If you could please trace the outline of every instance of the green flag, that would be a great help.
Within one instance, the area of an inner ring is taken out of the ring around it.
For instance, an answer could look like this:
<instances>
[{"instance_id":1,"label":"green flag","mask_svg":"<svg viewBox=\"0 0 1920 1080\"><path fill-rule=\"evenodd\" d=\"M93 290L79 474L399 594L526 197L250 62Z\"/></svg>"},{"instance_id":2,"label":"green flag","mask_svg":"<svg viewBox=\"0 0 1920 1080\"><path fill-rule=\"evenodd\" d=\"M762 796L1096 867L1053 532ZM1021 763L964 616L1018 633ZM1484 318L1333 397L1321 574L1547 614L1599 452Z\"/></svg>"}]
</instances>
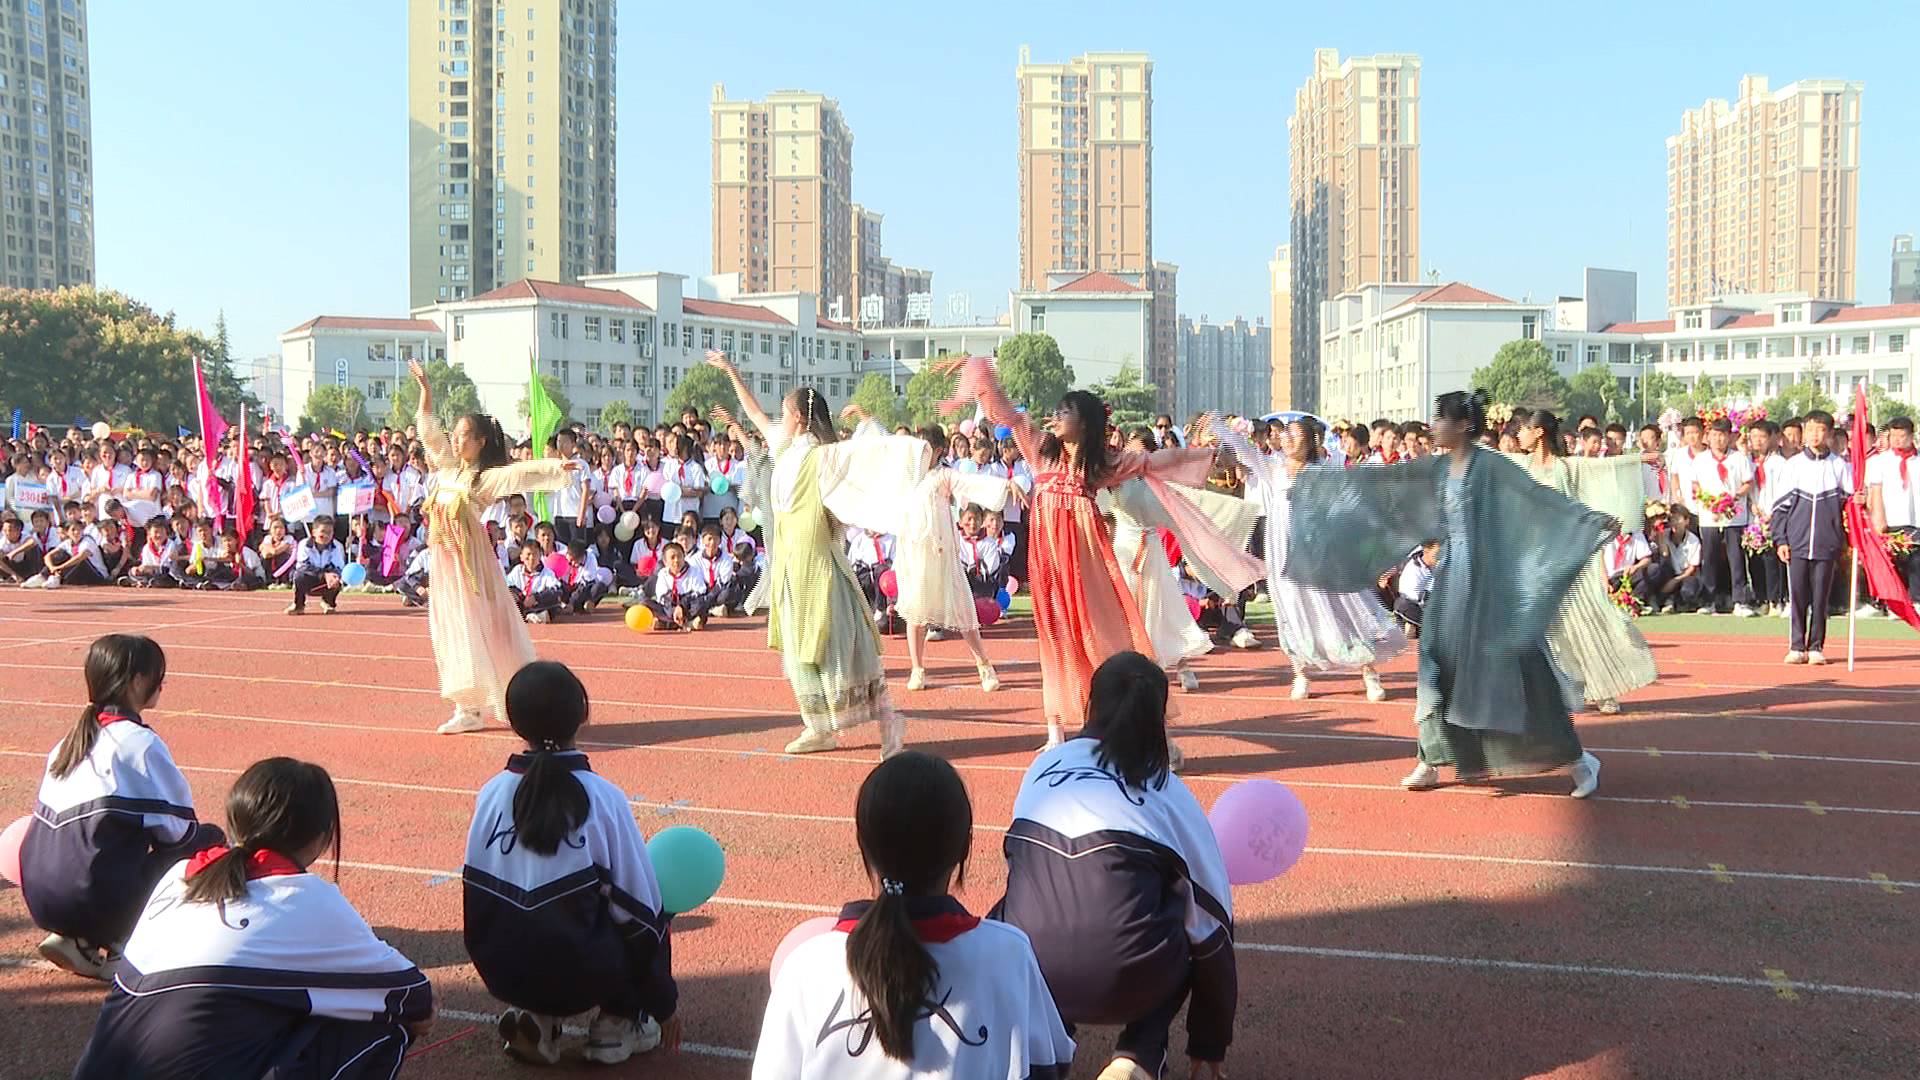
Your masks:
<instances>
[{"instance_id":1,"label":"green flag","mask_svg":"<svg viewBox=\"0 0 1920 1080\"><path fill-rule=\"evenodd\" d=\"M563 418L558 407L546 390L539 376L537 361L530 352L530 380L527 396L529 417L531 425L530 440L531 453L536 457L544 455L546 444L558 428ZM538 492L533 495L532 508L535 521L551 520L548 511L548 497L546 492Z\"/></svg>"}]
</instances>

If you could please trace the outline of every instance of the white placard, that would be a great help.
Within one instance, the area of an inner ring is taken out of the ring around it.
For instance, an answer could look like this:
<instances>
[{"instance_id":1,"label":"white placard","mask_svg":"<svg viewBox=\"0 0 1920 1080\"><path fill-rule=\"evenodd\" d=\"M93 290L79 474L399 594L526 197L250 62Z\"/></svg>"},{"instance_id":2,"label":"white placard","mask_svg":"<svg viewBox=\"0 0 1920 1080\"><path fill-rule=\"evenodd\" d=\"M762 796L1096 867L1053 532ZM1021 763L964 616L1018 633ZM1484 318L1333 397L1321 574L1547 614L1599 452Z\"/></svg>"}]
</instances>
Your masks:
<instances>
[{"instance_id":1,"label":"white placard","mask_svg":"<svg viewBox=\"0 0 1920 1080\"><path fill-rule=\"evenodd\" d=\"M337 511L344 516L353 517L370 514L374 503L374 486L369 482L342 483L337 490Z\"/></svg>"},{"instance_id":2,"label":"white placard","mask_svg":"<svg viewBox=\"0 0 1920 1080\"><path fill-rule=\"evenodd\" d=\"M285 487L280 496L280 508L282 517L291 522L304 522L313 518L316 511L316 502L310 485L301 484Z\"/></svg>"}]
</instances>

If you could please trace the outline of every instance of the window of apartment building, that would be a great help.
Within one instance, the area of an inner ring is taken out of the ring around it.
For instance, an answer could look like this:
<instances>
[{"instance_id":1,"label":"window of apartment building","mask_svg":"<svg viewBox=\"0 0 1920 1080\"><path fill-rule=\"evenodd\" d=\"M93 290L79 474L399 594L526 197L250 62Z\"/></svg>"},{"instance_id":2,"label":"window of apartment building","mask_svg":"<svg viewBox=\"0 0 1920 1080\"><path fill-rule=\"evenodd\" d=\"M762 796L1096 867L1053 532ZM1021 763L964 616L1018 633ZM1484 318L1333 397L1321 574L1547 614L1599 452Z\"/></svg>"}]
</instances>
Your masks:
<instances>
[{"instance_id":1,"label":"window of apartment building","mask_svg":"<svg viewBox=\"0 0 1920 1080\"><path fill-rule=\"evenodd\" d=\"M1808 340L1808 355L1817 357L1823 355L1824 349L1824 342L1817 339Z\"/></svg>"},{"instance_id":2,"label":"window of apartment building","mask_svg":"<svg viewBox=\"0 0 1920 1080\"><path fill-rule=\"evenodd\" d=\"M771 375L762 373L759 378L759 394L764 397L773 393L773 383Z\"/></svg>"},{"instance_id":3,"label":"window of apartment building","mask_svg":"<svg viewBox=\"0 0 1920 1080\"><path fill-rule=\"evenodd\" d=\"M590 362L585 364L583 373L584 385L595 388L601 384L602 372L602 364Z\"/></svg>"},{"instance_id":4,"label":"window of apartment building","mask_svg":"<svg viewBox=\"0 0 1920 1080\"><path fill-rule=\"evenodd\" d=\"M373 400L384 400L388 397L389 389L388 381L383 379L374 379L369 382L369 397Z\"/></svg>"},{"instance_id":5,"label":"window of apartment building","mask_svg":"<svg viewBox=\"0 0 1920 1080\"><path fill-rule=\"evenodd\" d=\"M1534 315L1524 315L1522 319L1522 338L1526 340L1535 340L1538 336L1538 317Z\"/></svg>"},{"instance_id":6,"label":"window of apartment building","mask_svg":"<svg viewBox=\"0 0 1920 1080\"><path fill-rule=\"evenodd\" d=\"M1685 311L1682 316L1682 329L1701 329L1703 324L1703 316L1701 311Z\"/></svg>"},{"instance_id":7,"label":"window of apartment building","mask_svg":"<svg viewBox=\"0 0 1920 1080\"><path fill-rule=\"evenodd\" d=\"M1044 305L1034 305L1029 310L1029 324L1028 331L1033 332L1044 332L1045 326L1046 309Z\"/></svg>"},{"instance_id":8,"label":"window of apartment building","mask_svg":"<svg viewBox=\"0 0 1920 1080\"><path fill-rule=\"evenodd\" d=\"M609 338L613 343L624 343L626 339L626 324L624 319L610 319L608 324Z\"/></svg>"},{"instance_id":9,"label":"window of apartment building","mask_svg":"<svg viewBox=\"0 0 1920 1080\"><path fill-rule=\"evenodd\" d=\"M770 355L773 350L773 340L771 334L763 333L759 335L759 352L763 355Z\"/></svg>"},{"instance_id":10,"label":"window of apartment building","mask_svg":"<svg viewBox=\"0 0 1920 1080\"><path fill-rule=\"evenodd\" d=\"M829 388L828 391L830 397L838 397L841 393L841 380L836 377L828 379Z\"/></svg>"},{"instance_id":11,"label":"window of apartment building","mask_svg":"<svg viewBox=\"0 0 1920 1080\"><path fill-rule=\"evenodd\" d=\"M1863 354L1870 351L1870 340L1868 335L1859 335L1852 338L1852 352L1856 354Z\"/></svg>"},{"instance_id":12,"label":"window of apartment building","mask_svg":"<svg viewBox=\"0 0 1920 1080\"><path fill-rule=\"evenodd\" d=\"M841 344L838 340L830 341L828 347L830 361L837 361L841 359Z\"/></svg>"},{"instance_id":13,"label":"window of apartment building","mask_svg":"<svg viewBox=\"0 0 1920 1080\"><path fill-rule=\"evenodd\" d=\"M455 315L452 320L452 325L453 329L452 336L454 341L459 341L464 340L465 334L465 321L463 315Z\"/></svg>"},{"instance_id":14,"label":"window of apartment building","mask_svg":"<svg viewBox=\"0 0 1920 1080\"><path fill-rule=\"evenodd\" d=\"M662 366L662 389L669 391L677 385L679 368L671 366Z\"/></svg>"},{"instance_id":15,"label":"window of apartment building","mask_svg":"<svg viewBox=\"0 0 1920 1080\"><path fill-rule=\"evenodd\" d=\"M1729 345L1724 342L1714 344L1714 351L1713 356L1716 361L1723 361L1729 358Z\"/></svg>"},{"instance_id":16,"label":"window of apartment building","mask_svg":"<svg viewBox=\"0 0 1920 1080\"><path fill-rule=\"evenodd\" d=\"M793 361L793 339L783 336L779 342L779 356L780 366L785 367L791 366Z\"/></svg>"},{"instance_id":17,"label":"window of apartment building","mask_svg":"<svg viewBox=\"0 0 1920 1080\"><path fill-rule=\"evenodd\" d=\"M1802 312L1800 308L1796 307L1789 307L1780 309L1780 322L1785 323L1797 323L1802 321Z\"/></svg>"},{"instance_id":18,"label":"window of apartment building","mask_svg":"<svg viewBox=\"0 0 1920 1080\"><path fill-rule=\"evenodd\" d=\"M681 329L681 346L685 349L691 349L694 343L694 328L690 325L686 324L682 324Z\"/></svg>"},{"instance_id":19,"label":"window of apartment building","mask_svg":"<svg viewBox=\"0 0 1920 1080\"><path fill-rule=\"evenodd\" d=\"M1904 389L1904 374L1900 373L1888 374L1887 381L1887 389L1890 394L1899 395Z\"/></svg>"},{"instance_id":20,"label":"window of apartment building","mask_svg":"<svg viewBox=\"0 0 1920 1080\"><path fill-rule=\"evenodd\" d=\"M583 316L583 335L585 340L596 341L601 340L601 316Z\"/></svg>"},{"instance_id":21,"label":"window of apartment building","mask_svg":"<svg viewBox=\"0 0 1920 1080\"><path fill-rule=\"evenodd\" d=\"M570 364L570 361L562 359L559 363L560 380L563 386L571 386Z\"/></svg>"},{"instance_id":22,"label":"window of apartment building","mask_svg":"<svg viewBox=\"0 0 1920 1080\"><path fill-rule=\"evenodd\" d=\"M715 335L714 328L710 326L702 326L699 333L701 350L712 350L715 346Z\"/></svg>"},{"instance_id":23,"label":"window of apartment building","mask_svg":"<svg viewBox=\"0 0 1920 1080\"><path fill-rule=\"evenodd\" d=\"M588 429L593 430L599 430L602 414L602 410L598 409L590 409L586 411L585 419L585 423Z\"/></svg>"},{"instance_id":24,"label":"window of apartment building","mask_svg":"<svg viewBox=\"0 0 1920 1080\"><path fill-rule=\"evenodd\" d=\"M617 363L608 365L607 373L608 377L606 385L610 388L621 388L625 386L627 365Z\"/></svg>"},{"instance_id":25,"label":"window of apartment building","mask_svg":"<svg viewBox=\"0 0 1920 1080\"><path fill-rule=\"evenodd\" d=\"M730 355L734 354L735 332L729 329L723 329L720 333L719 338L720 342L719 347L722 352L726 352Z\"/></svg>"},{"instance_id":26,"label":"window of apartment building","mask_svg":"<svg viewBox=\"0 0 1920 1080\"><path fill-rule=\"evenodd\" d=\"M550 312L550 336L564 339L568 337L568 315L563 313Z\"/></svg>"},{"instance_id":27,"label":"window of apartment building","mask_svg":"<svg viewBox=\"0 0 1920 1080\"><path fill-rule=\"evenodd\" d=\"M1570 363L1571 351L1570 346L1564 345L1559 345L1554 347L1554 361L1556 365L1564 367Z\"/></svg>"},{"instance_id":28,"label":"window of apartment building","mask_svg":"<svg viewBox=\"0 0 1920 1080\"><path fill-rule=\"evenodd\" d=\"M1887 347L1890 352L1897 353L1905 351L1906 343L1906 335L1903 333L1895 333L1887 335Z\"/></svg>"},{"instance_id":29,"label":"window of apartment building","mask_svg":"<svg viewBox=\"0 0 1920 1080\"><path fill-rule=\"evenodd\" d=\"M1593 366L1602 363L1602 348L1598 345L1587 345L1585 354L1586 358L1585 362L1587 366Z\"/></svg>"}]
</instances>

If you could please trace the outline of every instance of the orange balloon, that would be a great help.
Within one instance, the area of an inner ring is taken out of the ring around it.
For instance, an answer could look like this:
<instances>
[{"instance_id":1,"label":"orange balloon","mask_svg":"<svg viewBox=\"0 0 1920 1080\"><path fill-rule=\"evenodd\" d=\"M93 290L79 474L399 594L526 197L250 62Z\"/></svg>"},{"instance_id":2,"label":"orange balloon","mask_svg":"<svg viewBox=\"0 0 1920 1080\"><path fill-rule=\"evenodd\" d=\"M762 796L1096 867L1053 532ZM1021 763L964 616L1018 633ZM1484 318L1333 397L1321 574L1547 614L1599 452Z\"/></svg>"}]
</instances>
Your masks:
<instances>
[{"instance_id":1,"label":"orange balloon","mask_svg":"<svg viewBox=\"0 0 1920 1080\"><path fill-rule=\"evenodd\" d=\"M653 611L643 603L635 603L626 608L624 617L627 627L636 632L647 632L653 629L656 621Z\"/></svg>"}]
</instances>

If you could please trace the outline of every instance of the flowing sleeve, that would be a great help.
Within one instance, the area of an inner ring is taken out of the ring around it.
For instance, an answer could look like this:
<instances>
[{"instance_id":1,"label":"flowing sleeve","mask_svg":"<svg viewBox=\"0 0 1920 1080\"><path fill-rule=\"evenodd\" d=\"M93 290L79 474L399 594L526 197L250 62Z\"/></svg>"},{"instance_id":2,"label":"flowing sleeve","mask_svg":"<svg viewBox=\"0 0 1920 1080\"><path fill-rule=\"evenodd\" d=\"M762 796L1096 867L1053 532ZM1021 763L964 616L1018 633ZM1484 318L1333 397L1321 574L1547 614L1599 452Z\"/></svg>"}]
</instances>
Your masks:
<instances>
[{"instance_id":1,"label":"flowing sleeve","mask_svg":"<svg viewBox=\"0 0 1920 1080\"><path fill-rule=\"evenodd\" d=\"M485 507L512 494L560 490L570 482L562 459L537 459L511 463L484 470L473 481L471 492L475 506Z\"/></svg>"},{"instance_id":2,"label":"flowing sleeve","mask_svg":"<svg viewBox=\"0 0 1920 1080\"><path fill-rule=\"evenodd\" d=\"M1023 459L1030 462L1040 462L1040 433L1028 414L1017 409L1007 396L994 375L991 357L978 356L968 358L959 370L953 401L977 400L980 409L995 424L1009 428Z\"/></svg>"},{"instance_id":3,"label":"flowing sleeve","mask_svg":"<svg viewBox=\"0 0 1920 1080\"><path fill-rule=\"evenodd\" d=\"M1231 428L1224 420L1216 417L1209 429L1233 455L1253 476L1259 485L1266 486L1277 482L1273 471L1279 466L1265 454L1259 452L1247 438Z\"/></svg>"},{"instance_id":4,"label":"flowing sleeve","mask_svg":"<svg viewBox=\"0 0 1920 1080\"><path fill-rule=\"evenodd\" d=\"M1610 458L1564 458L1569 474L1572 497L1586 506L1618 520L1623 531L1630 533L1645 527L1643 466L1638 457L1622 456Z\"/></svg>"},{"instance_id":5,"label":"flowing sleeve","mask_svg":"<svg viewBox=\"0 0 1920 1080\"><path fill-rule=\"evenodd\" d=\"M1241 499L1192 487L1158 482L1148 474L1102 492L1102 505L1143 527L1162 528L1172 532L1195 576L1207 589L1224 598L1233 597L1266 574L1265 565L1246 550L1258 516L1258 506Z\"/></svg>"},{"instance_id":6,"label":"flowing sleeve","mask_svg":"<svg viewBox=\"0 0 1920 1080\"><path fill-rule=\"evenodd\" d=\"M422 408L416 410L415 422L429 465L436 470L459 468L460 463L452 452L449 440L438 417L429 410Z\"/></svg>"},{"instance_id":7,"label":"flowing sleeve","mask_svg":"<svg viewBox=\"0 0 1920 1080\"><path fill-rule=\"evenodd\" d=\"M1303 469L1291 488L1286 577L1306 586L1337 592L1355 592L1375 587L1380 572L1403 561L1410 550L1427 540L1442 537L1445 530L1438 490L1448 458L1435 454L1410 462L1354 469L1319 467Z\"/></svg>"},{"instance_id":8,"label":"flowing sleeve","mask_svg":"<svg viewBox=\"0 0 1920 1080\"><path fill-rule=\"evenodd\" d=\"M1609 514L1589 508L1534 480L1526 471L1495 455L1483 455L1469 476L1475 525L1476 567L1497 568L1511 576L1501 579L1500 617L1489 611L1473 623L1495 646L1513 650L1543 641L1550 624L1557 618L1575 579L1613 533Z\"/></svg>"},{"instance_id":9,"label":"flowing sleeve","mask_svg":"<svg viewBox=\"0 0 1920 1080\"><path fill-rule=\"evenodd\" d=\"M909 528L914 493L925 474L926 443L914 436L880 436L839 441L817 447L816 478L823 503L836 520L877 533L897 534Z\"/></svg>"},{"instance_id":10,"label":"flowing sleeve","mask_svg":"<svg viewBox=\"0 0 1920 1080\"><path fill-rule=\"evenodd\" d=\"M1011 482L1007 479L985 473L963 474L951 469L943 470L947 475L946 480L951 500L962 505L977 505L988 511L1001 511L1010 497Z\"/></svg>"}]
</instances>

